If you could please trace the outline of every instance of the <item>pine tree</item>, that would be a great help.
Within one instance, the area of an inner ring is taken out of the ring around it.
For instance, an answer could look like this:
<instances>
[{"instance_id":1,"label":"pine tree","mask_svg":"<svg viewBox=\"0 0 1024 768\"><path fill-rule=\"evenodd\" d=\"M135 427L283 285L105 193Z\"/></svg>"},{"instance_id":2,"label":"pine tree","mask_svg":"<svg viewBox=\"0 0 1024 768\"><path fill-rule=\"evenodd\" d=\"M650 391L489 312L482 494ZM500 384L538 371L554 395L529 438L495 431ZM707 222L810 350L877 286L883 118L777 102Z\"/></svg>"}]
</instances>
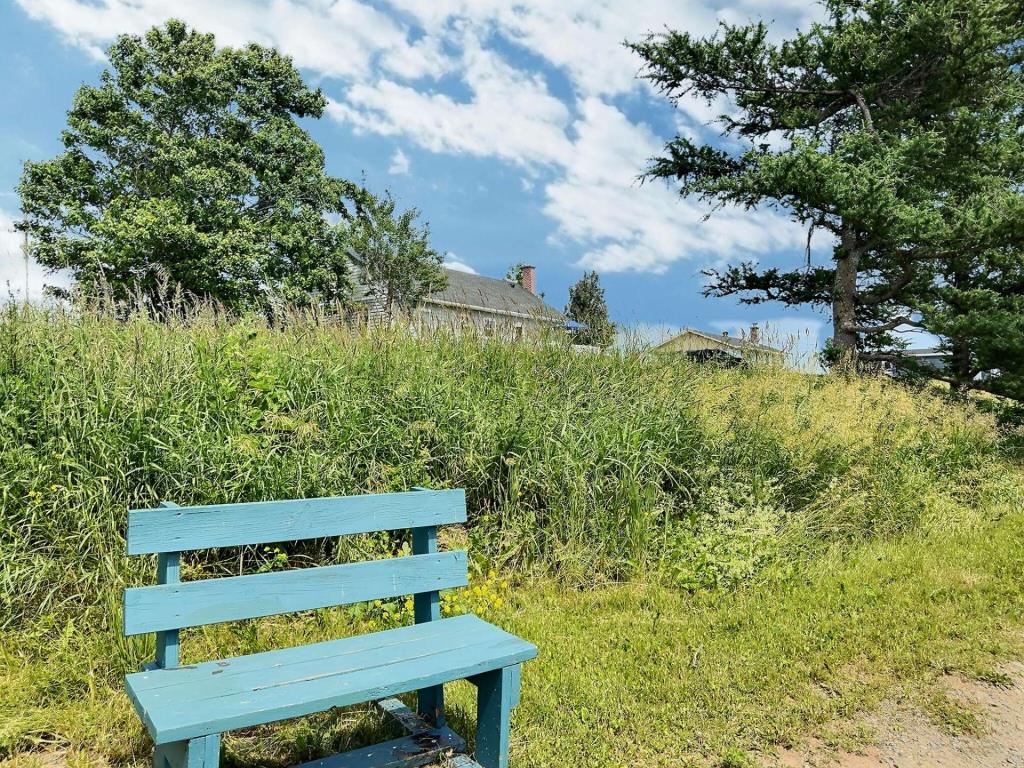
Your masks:
<instances>
[{"instance_id":1,"label":"pine tree","mask_svg":"<svg viewBox=\"0 0 1024 768\"><path fill-rule=\"evenodd\" d=\"M611 345L615 336L615 325L610 321L603 289L600 285L597 273L593 271L584 274L578 282L570 288L568 304L565 309L565 315L585 327L572 332L574 343L605 348Z\"/></svg>"},{"instance_id":2,"label":"pine tree","mask_svg":"<svg viewBox=\"0 0 1024 768\"><path fill-rule=\"evenodd\" d=\"M1006 246L1019 205L987 205L982 187L1002 201L1019 191L1019 177L1002 176L1001 153L1020 153L1024 6L1017 0L825 0L825 20L780 43L770 42L765 24L738 26L723 24L716 34L701 40L681 31L654 35L631 46L645 61L644 74L672 100L694 95L710 103L726 96L737 108L719 120L732 143L703 146L681 135L671 140L646 175L677 182L681 194L697 196L714 204L777 207L808 228L828 232L835 243L828 263L812 264L810 248L799 259L807 263L787 271L744 263L709 273L708 296L739 295L745 303L771 301L828 308L832 313L832 358L890 358L898 347L893 330L922 324L922 297L933 290L945 259L964 253L976 254ZM967 195L950 194L962 179L984 178L986 183Z\"/></svg>"}]
</instances>

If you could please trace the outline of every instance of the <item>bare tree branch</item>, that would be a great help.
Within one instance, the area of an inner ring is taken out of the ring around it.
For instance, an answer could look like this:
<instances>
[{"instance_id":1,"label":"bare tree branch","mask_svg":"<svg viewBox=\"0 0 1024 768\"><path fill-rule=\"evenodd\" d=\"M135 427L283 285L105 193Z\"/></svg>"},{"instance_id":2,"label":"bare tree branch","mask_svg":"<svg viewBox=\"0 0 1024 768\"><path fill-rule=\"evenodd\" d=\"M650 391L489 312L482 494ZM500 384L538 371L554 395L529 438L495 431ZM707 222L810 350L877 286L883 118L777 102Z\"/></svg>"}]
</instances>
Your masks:
<instances>
[{"instance_id":1,"label":"bare tree branch","mask_svg":"<svg viewBox=\"0 0 1024 768\"><path fill-rule=\"evenodd\" d=\"M865 126L872 135L877 135L870 109L862 93L857 89L851 89L850 92L854 98L864 118Z\"/></svg>"}]
</instances>

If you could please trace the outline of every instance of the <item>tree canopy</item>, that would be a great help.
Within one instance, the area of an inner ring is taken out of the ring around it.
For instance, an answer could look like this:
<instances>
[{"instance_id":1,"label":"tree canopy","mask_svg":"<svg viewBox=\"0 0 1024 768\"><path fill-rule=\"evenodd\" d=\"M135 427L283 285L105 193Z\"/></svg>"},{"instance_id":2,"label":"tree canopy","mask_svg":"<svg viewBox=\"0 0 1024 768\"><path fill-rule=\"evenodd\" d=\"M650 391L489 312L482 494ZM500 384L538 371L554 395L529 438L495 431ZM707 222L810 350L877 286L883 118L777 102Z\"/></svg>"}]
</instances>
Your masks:
<instances>
[{"instance_id":1,"label":"tree canopy","mask_svg":"<svg viewBox=\"0 0 1024 768\"><path fill-rule=\"evenodd\" d=\"M585 273L577 283L570 288L568 304L565 309L566 317L579 323L585 327L572 332L573 341L577 344L595 346L603 348L610 346L615 338L615 326L610 320L603 287L601 287L598 274L594 271Z\"/></svg>"},{"instance_id":2,"label":"tree canopy","mask_svg":"<svg viewBox=\"0 0 1024 768\"><path fill-rule=\"evenodd\" d=\"M916 325L941 333L938 308L950 295L948 275L954 260L997 253L1014 260L1022 242L1022 137L1024 6L1011 0L825 0L825 20L781 42L772 42L765 24L725 25L707 39L671 30L630 45L645 61L644 75L673 101L692 96L710 103L725 97L733 107L719 119L727 138L713 144L676 136L647 170L648 177L677 181L681 194L697 196L714 204L777 207L808 228L808 249L791 269L767 268L744 262L710 274L707 295L739 295L744 302L776 301L827 307L832 311L834 356L866 360L898 358L900 343L892 331ZM830 233L834 244L827 263L813 263L809 243L814 229Z\"/></svg>"},{"instance_id":3,"label":"tree canopy","mask_svg":"<svg viewBox=\"0 0 1024 768\"><path fill-rule=\"evenodd\" d=\"M19 227L31 235L31 253L46 267L69 270L85 291L106 291L121 299L137 291L157 303L166 284L237 309L260 304L271 292L293 302L331 301L346 296L351 286L343 230L330 220L351 218L363 194L356 184L326 175L322 148L297 124L297 118L322 116L327 101L321 91L308 88L290 59L269 48L253 44L240 48L216 48L214 36L197 32L173 20L140 36L120 35L108 51L110 67L101 74L99 85L83 85L75 96L62 137L64 150L52 160L26 163L19 188L23 214Z\"/></svg>"},{"instance_id":4,"label":"tree canopy","mask_svg":"<svg viewBox=\"0 0 1024 768\"><path fill-rule=\"evenodd\" d=\"M358 279L363 289L380 302L386 317L389 322L398 311L407 311L413 307L427 294L445 287L446 279L441 267L443 256L431 247L429 241L429 226L415 224L420 212L413 207L397 214L397 205L391 194L387 193L384 197L366 196L363 207L364 215L355 219L348 228L349 255L356 266Z\"/></svg>"}]
</instances>

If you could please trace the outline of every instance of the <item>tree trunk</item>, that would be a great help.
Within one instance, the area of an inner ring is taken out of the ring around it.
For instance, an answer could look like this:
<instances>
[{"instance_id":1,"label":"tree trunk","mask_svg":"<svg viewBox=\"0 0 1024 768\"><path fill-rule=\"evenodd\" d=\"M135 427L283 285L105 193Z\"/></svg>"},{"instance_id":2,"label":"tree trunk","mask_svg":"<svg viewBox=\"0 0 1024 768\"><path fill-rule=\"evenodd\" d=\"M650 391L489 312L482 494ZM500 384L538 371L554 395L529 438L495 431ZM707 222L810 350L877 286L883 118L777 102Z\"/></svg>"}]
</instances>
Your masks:
<instances>
[{"instance_id":1,"label":"tree trunk","mask_svg":"<svg viewBox=\"0 0 1024 768\"><path fill-rule=\"evenodd\" d=\"M950 340L951 344L951 356L949 368L946 372L952 380L951 385L956 392L964 393L970 389L970 384L973 376L970 344L962 337L952 336ZM970 289L970 276L964 269L956 268L950 277L951 284L957 289ZM963 308L957 301L953 301L952 305L955 311L962 312Z\"/></svg>"},{"instance_id":2,"label":"tree trunk","mask_svg":"<svg viewBox=\"0 0 1024 768\"><path fill-rule=\"evenodd\" d=\"M861 253L855 230L844 224L840 248L836 255L836 267L834 280L832 306L833 318L833 343L837 353L837 364L852 366L856 365L858 334L850 329L856 325L856 296L858 269Z\"/></svg>"},{"instance_id":3,"label":"tree trunk","mask_svg":"<svg viewBox=\"0 0 1024 768\"><path fill-rule=\"evenodd\" d=\"M951 341L952 350L950 367L947 372L953 381L952 385L955 391L962 393L968 392L973 376L970 346L962 340L954 337Z\"/></svg>"}]
</instances>

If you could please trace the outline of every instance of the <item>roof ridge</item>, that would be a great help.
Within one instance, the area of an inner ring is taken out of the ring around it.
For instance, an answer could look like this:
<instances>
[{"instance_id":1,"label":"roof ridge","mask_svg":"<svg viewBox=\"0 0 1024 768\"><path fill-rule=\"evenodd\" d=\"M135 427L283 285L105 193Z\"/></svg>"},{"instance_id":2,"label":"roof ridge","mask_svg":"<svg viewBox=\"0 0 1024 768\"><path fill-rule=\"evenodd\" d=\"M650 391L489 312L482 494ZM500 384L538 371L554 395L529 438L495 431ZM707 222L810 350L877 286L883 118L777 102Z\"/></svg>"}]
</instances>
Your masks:
<instances>
[{"instance_id":1,"label":"roof ridge","mask_svg":"<svg viewBox=\"0 0 1024 768\"><path fill-rule=\"evenodd\" d=\"M448 279L445 288L433 291L422 299L428 303L445 303L483 310L492 310L497 313L508 312L562 320L564 315L539 296L513 281L454 269L441 265Z\"/></svg>"},{"instance_id":2,"label":"roof ridge","mask_svg":"<svg viewBox=\"0 0 1024 768\"><path fill-rule=\"evenodd\" d=\"M737 349L749 349L782 354L783 350L757 342L752 342L749 338L730 336L727 331L717 334L688 326L684 326L680 331L659 344L655 348L661 347L687 333L692 333L709 340L718 342Z\"/></svg>"}]
</instances>

